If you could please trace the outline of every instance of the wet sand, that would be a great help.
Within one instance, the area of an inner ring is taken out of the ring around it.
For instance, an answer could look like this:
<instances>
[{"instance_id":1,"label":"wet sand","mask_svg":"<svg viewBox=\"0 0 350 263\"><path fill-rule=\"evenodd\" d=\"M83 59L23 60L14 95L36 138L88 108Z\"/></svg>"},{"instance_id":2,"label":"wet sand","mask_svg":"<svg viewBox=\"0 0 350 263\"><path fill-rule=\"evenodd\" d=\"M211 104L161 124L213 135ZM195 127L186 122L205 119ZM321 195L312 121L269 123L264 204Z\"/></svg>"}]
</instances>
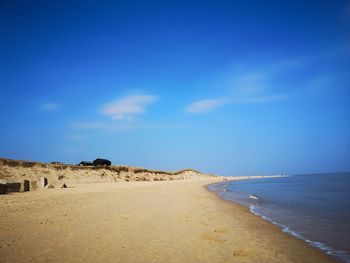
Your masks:
<instances>
[{"instance_id":1,"label":"wet sand","mask_svg":"<svg viewBox=\"0 0 350 263\"><path fill-rule=\"evenodd\" d=\"M0 262L177 262L334 262L331 258L301 241L283 233L275 226L250 213L246 208L221 200L213 193L206 190L205 185L219 180L204 178L193 180L150 182L133 182L81 184L69 189L51 189L0 196Z\"/></svg>"}]
</instances>

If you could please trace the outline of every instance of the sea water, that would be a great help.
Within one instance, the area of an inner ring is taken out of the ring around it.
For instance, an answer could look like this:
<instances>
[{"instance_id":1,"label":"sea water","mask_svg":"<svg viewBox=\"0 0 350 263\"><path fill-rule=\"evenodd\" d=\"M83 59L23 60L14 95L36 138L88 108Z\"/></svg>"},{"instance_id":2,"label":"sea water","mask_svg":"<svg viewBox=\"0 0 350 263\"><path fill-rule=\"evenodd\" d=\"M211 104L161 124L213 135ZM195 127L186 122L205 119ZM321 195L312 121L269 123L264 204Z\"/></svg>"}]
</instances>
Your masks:
<instances>
[{"instance_id":1,"label":"sea water","mask_svg":"<svg viewBox=\"0 0 350 263\"><path fill-rule=\"evenodd\" d=\"M282 231L301 239L325 253L335 257L339 260L345 262L350 262L350 173L330 173L326 174L298 175L291 175L287 177L276 178L254 179L238 181L229 181L208 186L209 190L217 192L219 196L227 200L249 207L251 212L279 226Z\"/></svg>"}]
</instances>

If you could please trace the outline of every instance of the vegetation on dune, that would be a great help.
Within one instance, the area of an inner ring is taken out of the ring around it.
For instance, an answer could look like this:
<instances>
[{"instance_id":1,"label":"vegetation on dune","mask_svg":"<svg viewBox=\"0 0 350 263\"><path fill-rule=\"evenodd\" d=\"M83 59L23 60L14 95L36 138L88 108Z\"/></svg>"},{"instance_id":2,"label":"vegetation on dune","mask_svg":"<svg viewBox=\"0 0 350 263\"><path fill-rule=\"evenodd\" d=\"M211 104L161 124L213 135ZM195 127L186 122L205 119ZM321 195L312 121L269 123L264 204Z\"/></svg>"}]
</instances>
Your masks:
<instances>
[{"instance_id":1,"label":"vegetation on dune","mask_svg":"<svg viewBox=\"0 0 350 263\"><path fill-rule=\"evenodd\" d=\"M49 178L58 184L59 184L63 181L87 182L130 181L154 181L175 180L179 180L196 176L210 176L191 169L185 169L178 171L168 171L154 170L138 167L118 165L104 166L82 166L69 164L65 164L60 162L46 163L0 158L0 178L6 179L25 180L23 179L37 180L37 177L44 176Z\"/></svg>"}]
</instances>

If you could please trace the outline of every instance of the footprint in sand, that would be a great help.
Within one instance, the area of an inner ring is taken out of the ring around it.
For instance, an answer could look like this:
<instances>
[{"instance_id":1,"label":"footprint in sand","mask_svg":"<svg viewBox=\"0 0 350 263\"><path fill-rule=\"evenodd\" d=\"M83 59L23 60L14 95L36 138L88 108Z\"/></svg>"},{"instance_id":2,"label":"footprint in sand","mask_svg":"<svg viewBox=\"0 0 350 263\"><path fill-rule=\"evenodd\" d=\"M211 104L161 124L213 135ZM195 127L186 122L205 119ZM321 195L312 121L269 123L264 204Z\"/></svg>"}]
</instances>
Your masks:
<instances>
[{"instance_id":1,"label":"footprint in sand","mask_svg":"<svg viewBox=\"0 0 350 263\"><path fill-rule=\"evenodd\" d=\"M217 243L222 243L225 241L220 239L221 238L216 237L211 234L206 233L202 233L201 236L201 238L205 240L210 241Z\"/></svg>"},{"instance_id":2,"label":"footprint in sand","mask_svg":"<svg viewBox=\"0 0 350 263\"><path fill-rule=\"evenodd\" d=\"M217 228L213 231L216 233L227 233L228 231L228 229L226 228Z\"/></svg>"},{"instance_id":3,"label":"footprint in sand","mask_svg":"<svg viewBox=\"0 0 350 263\"><path fill-rule=\"evenodd\" d=\"M236 257L246 256L247 253L242 249L235 249L232 254L235 258Z\"/></svg>"}]
</instances>

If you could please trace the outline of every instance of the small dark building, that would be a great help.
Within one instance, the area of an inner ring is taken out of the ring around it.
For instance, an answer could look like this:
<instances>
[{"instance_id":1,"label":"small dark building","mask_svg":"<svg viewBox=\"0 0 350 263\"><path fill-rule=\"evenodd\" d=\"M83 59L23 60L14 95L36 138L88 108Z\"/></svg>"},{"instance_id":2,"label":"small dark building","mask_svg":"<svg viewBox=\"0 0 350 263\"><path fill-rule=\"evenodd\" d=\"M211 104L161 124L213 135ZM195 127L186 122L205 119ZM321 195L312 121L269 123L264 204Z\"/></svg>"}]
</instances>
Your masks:
<instances>
[{"instance_id":1,"label":"small dark building","mask_svg":"<svg viewBox=\"0 0 350 263\"><path fill-rule=\"evenodd\" d=\"M82 166L93 166L94 164L92 162L88 161L82 161L77 165Z\"/></svg>"},{"instance_id":2,"label":"small dark building","mask_svg":"<svg viewBox=\"0 0 350 263\"><path fill-rule=\"evenodd\" d=\"M106 159L101 159L99 158L93 161L93 163L94 166L109 166L111 165L111 161L110 161Z\"/></svg>"}]
</instances>

